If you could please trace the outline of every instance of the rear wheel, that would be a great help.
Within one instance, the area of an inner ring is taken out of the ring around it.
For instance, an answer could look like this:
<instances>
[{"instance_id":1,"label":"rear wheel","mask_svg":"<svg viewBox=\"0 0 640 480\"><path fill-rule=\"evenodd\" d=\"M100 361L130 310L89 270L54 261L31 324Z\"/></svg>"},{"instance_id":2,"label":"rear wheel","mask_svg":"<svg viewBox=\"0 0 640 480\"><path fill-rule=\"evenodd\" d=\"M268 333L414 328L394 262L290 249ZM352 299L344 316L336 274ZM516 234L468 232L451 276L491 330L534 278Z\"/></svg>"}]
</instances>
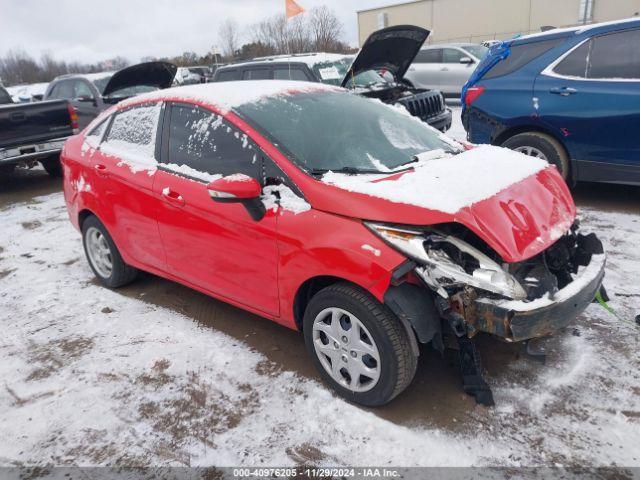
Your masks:
<instances>
[{"instance_id":1,"label":"rear wheel","mask_svg":"<svg viewBox=\"0 0 640 480\"><path fill-rule=\"evenodd\" d=\"M89 264L99 281L104 285L110 288L116 288L127 284L134 280L137 275L137 270L124 262L115 244L103 224L94 216L90 216L83 222L82 227L83 245Z\"/></svg>"},{"instance_id":2,"label":"rear wheel","mask_svg":"<svg viewBox=\"0 0 640 480\"><path fill-rule=\"evenodd\" d=\"M62 168L59 155L55 155L41 160L41 164L42 164L45 170L51 177L58 178L62 177Z\"/></svg>"},{"instance_id":3,"label":"rear wheel","mask_svg":"<svg viewBox=\"0 0 640 480\"><path fill-rule=\"evenodd\" d=\"M502 146L519 152L529 156L540 158L556 166L563 178L567 180L569 176L569 158L564 148L557 140L550 136L542 133L534 132L529 132L518 134L508 139L502 143Z\"/></svg>"},{"instance_id":4,"label":"rear wheel","mask_svg":"<svg viewBox=\"0 0 640 480\"><path fill-rule=\"evenodd\" d=\"M340 395L350 401L368 406L378 406L387 403L403 391L409 385L415 374L417 366L417 356L413 353L407 331L395 316L366 291L346 283L339 283L323 289L312 298L305 312L303 328L306 345L316 367L325 381Z\"/></svg>"}]
</instances>

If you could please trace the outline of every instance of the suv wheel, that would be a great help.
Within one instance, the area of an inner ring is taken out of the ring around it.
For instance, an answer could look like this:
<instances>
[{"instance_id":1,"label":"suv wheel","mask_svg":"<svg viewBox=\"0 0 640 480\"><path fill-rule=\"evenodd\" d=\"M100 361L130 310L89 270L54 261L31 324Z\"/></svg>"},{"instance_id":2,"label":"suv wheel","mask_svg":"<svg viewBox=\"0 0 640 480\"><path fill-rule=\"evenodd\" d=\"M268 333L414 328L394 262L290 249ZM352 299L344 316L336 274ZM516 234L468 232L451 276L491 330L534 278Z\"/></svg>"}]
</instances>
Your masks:
<instances>
[{"instance_id":1,"label":"suv wheel","mask_svg":"<svg viewBox=\"0 0 640 480\"><path fill-rule=\"evenodd\" d=\"M306 346L323 379L340 395L350 401L368 406L378 406L387 403L403 391L413 379L417 366L417 356L413 353L407 331L395 316L368 293L363 290L345 283L339 283L321 290L311 300L304 314L303 327Z\"/></svg>"},{"instance_id":2,"label":"suv wheel","mask_svg":"<svg viewBox=\"0 0 640 480\"><path fill-rule=\"evenodd\" d=\"M90 266L99 281L104 285L110 288L116 288L129 283L134 280L137 274L137 270L124 262L112 239L103 224L94 216L90 216L82 223L82 233L84 250Z\"/></svg>"},{"instance_id":3,"label":"suv wheel","mask_svg":"<svg viewBox=\"0 0 640 480\"><path fill-rule=\"evenodd\" d=\"M556 166L563 178L567 181L569 174L569 161L567 153L559 142L551 136L536 132L529 132L516 135L503 142L502 146L534 157L541 158Z\"/></svg>"},{"instance_id":4,"label":"suv wheel","mask_svg":"<svg viewBox=\"0 0 640 480\"><path fill-rule=\"evenodd\" d=\"M60 162L59 155L55 155L42 160L41 163L47 173L52 177L57 178L62 177L62 167Z\"/></svg>"}]
</instances>

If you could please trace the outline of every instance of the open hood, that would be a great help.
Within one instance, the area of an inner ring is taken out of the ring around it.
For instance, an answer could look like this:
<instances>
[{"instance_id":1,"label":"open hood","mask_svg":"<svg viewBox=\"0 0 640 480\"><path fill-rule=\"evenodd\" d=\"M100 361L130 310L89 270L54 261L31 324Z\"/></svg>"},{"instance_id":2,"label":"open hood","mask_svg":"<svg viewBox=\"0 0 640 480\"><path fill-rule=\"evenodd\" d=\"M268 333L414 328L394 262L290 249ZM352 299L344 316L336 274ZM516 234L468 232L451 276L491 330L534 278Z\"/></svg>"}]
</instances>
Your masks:
<instances>
[{"instance_id":1,"label":"open hood","mask_svg":"<svg viewBox=\"0 0 640 480\"><path fill-rule=\"evenodd\" d=\"M378 30L370 35L365 42L342 82L342 87L346 86L350 78L368 70L386 70L391 73L396 81L401 80L429 35L430 31L416 26L408 25L400 25Z\"/></svg>"},{"instance_id":2,"label":"open hood","mask_svg":"<svg viewBox=\"0 0 640 480\"><path fill-rule=\"evenodd\" d=\"M118 71L111 77L104 90L103 96L108 96L114 92L130 87L141 86L148 86L163 89L171 86L177 70L176 66L168 62L154 61L134 65Z\"/></svg>"},{"instance_id":3,"label":"open hood","mask_svg":"<svg viewBox=\"0 0 640 480\"><path fill-rule=\"evenodd\" d=\"M455 222L463 225L476 234L507 262L519 262L534 256L547 248L571 228L576 214L574 203L567 186L555 167L541 160L498 147L482 146L452 157L430 160L413 170L389 175L347 175L328 172L321 180L303 186L304 195L314 208L358 219L397 224L424 226Z\"/></svg>"}]
</instances>

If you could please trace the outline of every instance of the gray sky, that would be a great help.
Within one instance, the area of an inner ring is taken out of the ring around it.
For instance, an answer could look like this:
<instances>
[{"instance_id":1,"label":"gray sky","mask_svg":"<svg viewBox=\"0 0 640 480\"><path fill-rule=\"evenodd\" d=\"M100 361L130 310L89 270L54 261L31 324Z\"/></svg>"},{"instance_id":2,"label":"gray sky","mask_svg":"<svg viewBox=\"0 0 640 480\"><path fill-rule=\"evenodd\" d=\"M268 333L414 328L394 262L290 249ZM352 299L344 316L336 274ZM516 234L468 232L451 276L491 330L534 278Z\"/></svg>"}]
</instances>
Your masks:
<instances>
[{"instance_id":1,"label":"gray sky","mask_svg":"<svg viewBox=\"0 0 640 480\"><path fill-rule=\"evenodd\" d=\"M172 56L188 50L203 54L217 43L217 27L225 18L232 17L243 27L275 14L284 12L284 0L102 0L0 0L0 56L13 48L20 48L37 57L44 51L50 51L56 59L71 61L94 62L120 55L135 62L144 56ZM346 41L357 46L357 31L356 10L399 2L395 0L298 0L300 5L308 9L318 5L326 5L334 10L344 24Z\"/></svg>"}]
</instances>

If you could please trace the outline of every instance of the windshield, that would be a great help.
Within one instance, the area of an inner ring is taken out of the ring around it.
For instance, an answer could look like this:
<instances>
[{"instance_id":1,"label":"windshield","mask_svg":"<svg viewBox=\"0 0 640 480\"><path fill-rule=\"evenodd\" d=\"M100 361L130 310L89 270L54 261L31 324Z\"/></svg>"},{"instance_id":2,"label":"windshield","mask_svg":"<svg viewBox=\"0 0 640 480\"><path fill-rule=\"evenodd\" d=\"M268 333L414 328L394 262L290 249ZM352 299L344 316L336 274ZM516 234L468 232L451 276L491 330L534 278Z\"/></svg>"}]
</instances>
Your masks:
<instances>
[{"instance_id":1,"label":"windshield","mask_svg":"<svg viewBox=\"0 0 640 480\"><path fill-rule=\"evenodd\" d=\"M134 96L143 93L154 91L158 89L156 86L137 85L117 90L113 92L108 95L109 98L124 98ZM105 76L92 81L102 96L104 91L112 76Z\"/></svg>"},{"instance_id":2,"label":"windshield","mask_svg":"<svg viewBox=\"0 0 640 480\"><path fill-rule=\"evenodd\" d=\"M462 46L461 48L466 51L470 53L475 57L480 60L484 57L488 50L488 48L482 45L468 45L466 46Z\"/></svg>"},{"instance_id":3,"label":"windshield","mask_svg":"<svg viewBox=\"0 0 640 480\"><path fill-rule=\"evenodd\" d=\"M239 114L260 128L300 166L313 173L319 173L323 171L388 172L405 165L408 169L417 154L438 149L449 151L454 150L436 130L394 107L388 106L380 102L344 92L311 92L271 97L235 108Z\"/></svg>"},{"instance_id":4,"label":"windshield","mask_svg":"<svg viewBox=\"0 0 640 480\"><path fill-rule=\"evenodd\" d=\"M347 56L337 61L319 63L315 64L312 68L322 83L340 86L350 67L354 60L354 56ZM347 87L365 87L376 84L383 83L388 83L385 79L375 71L371 70L360 73L349 80Z\"/></svg>"}]
</instances>

